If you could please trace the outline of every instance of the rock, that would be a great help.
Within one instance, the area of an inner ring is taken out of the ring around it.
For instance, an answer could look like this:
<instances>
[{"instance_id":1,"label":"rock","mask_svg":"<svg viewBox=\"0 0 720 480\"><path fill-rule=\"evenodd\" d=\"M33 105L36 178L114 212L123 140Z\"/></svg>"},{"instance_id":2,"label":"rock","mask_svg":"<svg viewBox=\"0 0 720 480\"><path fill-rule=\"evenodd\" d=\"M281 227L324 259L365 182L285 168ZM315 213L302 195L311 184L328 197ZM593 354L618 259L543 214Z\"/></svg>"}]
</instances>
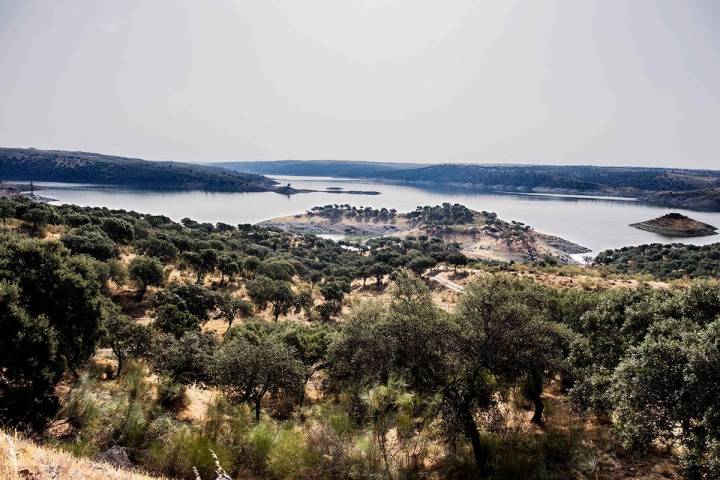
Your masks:
<instances>
[{"instance_id":1,"label":"rock","mask_svg":"<svg viewBox=\"0 0 720 480\"><path fill-rule=\"evenodd\" d=\"M126 449L122 447L118 446L113 446L102 454L100 455L100 459L108 463L117 468L132 468L133 464L128 457Z\"/></svg>"}]
</instances>

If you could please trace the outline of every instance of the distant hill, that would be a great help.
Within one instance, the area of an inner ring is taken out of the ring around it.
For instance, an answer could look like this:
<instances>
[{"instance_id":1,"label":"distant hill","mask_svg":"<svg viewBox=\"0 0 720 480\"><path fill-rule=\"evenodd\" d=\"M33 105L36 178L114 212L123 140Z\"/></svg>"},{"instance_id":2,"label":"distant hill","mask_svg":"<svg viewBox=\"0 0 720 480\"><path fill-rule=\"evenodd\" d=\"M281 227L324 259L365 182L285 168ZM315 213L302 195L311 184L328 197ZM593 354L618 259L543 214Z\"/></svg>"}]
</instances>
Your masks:
<instances>
[{"instance_id":1,"label":"distant hill","mask_svg":"<svg viewBox=\"0 0 720 480\"><path fill-rule=\"evenodd\" d=\"M88 183L106 184L160 190L197 190L239 192L250 191L269 191L274 189L275 182L261 175L243 173L210 166L201 166L176 162L159 162L130 158L103 155L94 153L10 148L0 148L0 180L41 181Z\"/></svg>"},{"instance_id":2,"label":"distant hill","mask_svg":"<svg viewBox=\"0 0 720 480\"><path fill-rule=\"evenodd\" d=\"M404 183L460 187L497 192L532 193L551 193L633 197L658 205L695 210L720 211L720 171L655 168L578 166L441 164L429 165L344 161L276 161L272 162L241 162L221 164L227 168L247 170L253 173L308 176L352 177Z\"/></svg>"},{"instance_id":3,"label":"distant hill","mask_svg":"<svg viewBox=\"0 0 720 480\"><path fill-rule=\"evenodd\" d=\"M382 176L391 172L419 168L424 165L421 164L386 163L376 162L331 160L278 160L272 161L224 162L213 164L232 170L258 174L275 175L317 176L359 178L373 176Z\"/></svg>"}]
</instances>

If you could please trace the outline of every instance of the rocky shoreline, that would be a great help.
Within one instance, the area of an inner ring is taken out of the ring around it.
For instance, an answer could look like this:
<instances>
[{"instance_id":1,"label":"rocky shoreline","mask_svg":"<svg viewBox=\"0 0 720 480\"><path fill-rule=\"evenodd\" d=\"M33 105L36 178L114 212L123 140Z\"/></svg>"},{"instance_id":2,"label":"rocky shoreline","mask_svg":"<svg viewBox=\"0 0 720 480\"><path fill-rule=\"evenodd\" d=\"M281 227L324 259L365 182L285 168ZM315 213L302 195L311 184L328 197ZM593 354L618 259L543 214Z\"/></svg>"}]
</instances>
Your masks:
<instances>
[{"instance_id":1,"label":"rocky shoreline","mask_svg":"<svg viewBox=\"0 0 720 480\"><path fill-rule=\"evenodd\" d=\"M536 232L537 236L543 239L546 244L565 254L572 255L590 253L592 250L578 244L557 236Z\"/></svg>"}]
</instances>

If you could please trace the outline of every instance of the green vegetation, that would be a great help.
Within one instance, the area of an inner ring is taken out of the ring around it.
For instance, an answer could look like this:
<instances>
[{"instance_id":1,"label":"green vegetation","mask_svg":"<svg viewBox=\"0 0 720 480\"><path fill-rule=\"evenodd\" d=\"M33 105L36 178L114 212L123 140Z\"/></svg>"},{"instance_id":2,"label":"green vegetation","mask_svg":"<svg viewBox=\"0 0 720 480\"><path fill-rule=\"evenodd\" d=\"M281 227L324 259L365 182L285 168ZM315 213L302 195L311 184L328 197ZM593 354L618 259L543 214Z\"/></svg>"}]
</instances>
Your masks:
<instances>
[{"instance_id":1,"label":"green vegetation","mask_svg":"<svg viewBox=\"0 0 720 480\"><path fill-rule=\"evenodd\" d=\"M663 244L656 243L632 247L624 247L619 249L602 252L595 258L594 263L615 272L630 274L649 274L661 279L698 278L707 277L716 278L720 276L720 243L702 246L679 244Z\"/></svg>"},{"instance_id":2,"label":"green vegetation","mask_svg":"<svg viewBox=\"0 0 720 480\"><path fill-rule=\"evenodd\" d=\"M31 149L0 148L0 179L23 179L42 181L110 184L158 190L180 190L237 191L272 191L274 182L262 176L235 172L219 168L174 162L156 162L83 152L48 151Z\"/></svg>"},{"instance_id":3,"label":"green vegetation","mask_svg":"<svg viewBox=\"0 0 720 480\"><path fill-rule=\"evenodd\" d=\"M108 308L107 301L102 294L104 280L99 274L98 262L88 257L72 256L62 245L4 232L0 234L0 358L0 412L3 422L23 428L40 429L56 412L59 406L54 389L66 370L76 371L91 357L100 336L100 328Z\"/></svg>"},{"instance_id":4,"label":"green vegetation","mask_svg":"<svg viewBox=\"0 0 720 480\"><path fill-rule=\"evenodd\" d=\"M363 178L418 184L436 189L452 188L456 191L460 188L501 192L556 192L576 194L635 197L654 204L693 210L720 211L720 175L717 171L656 168L582 166L440 164L432 165L339 161L294 161L272 162L235 162L222 165L235 170L266 174Z\"/></svg>"},{"instance_id":5,"label":"green vegetation","mask_svg":"<svg viewBox=\"0 0 720 480\"><path fill-rule=\"evenodd\" d=\"M365 244L342 245L310 235L297 235L263 227L203 224L185 218L180 224L161 216L70 206L54 207L17 199L6 202L9 223L0 233L0 423L27 431L80 455L98 456L112 447L122 449L132 464L165 476L213 478L217 461L235 478L401 479L528 478L555 479L600 478L608 466L656 452L657 444L667 445L686 479L701 480L720 477L720 395L720 283L696 279L683 289L638 288L609 290L558 289L506 273L485 273L466 283L464 293L430 291L425 272L441 262L453 267L465 264L454 245L429 236L371 239ZM593 428L608 433L607 444L598 445L569 405L600 420ZM462 207L421 208L428 214L422 221L462 216ZM111 245L111 249L79 248L93 242ZM375 278L375 289L361 286L368 278ZM58 240L43 237L49 229Z\"/></svg>"},{"instance_id":6,"label":"green vegetation","mask_svg":"<svg viewBox=\"0 0 720 480\"><path fill-rule=\"evenodd\" d=\"M380 221L384 222L391 221L396 218L398 212L394 209L385 209L387 208L376 209L369 207L357 207L346 204L339 205L336 204L314 207L306 213L309 217L317 216L328 219L334 222L339 222L344 219L367 222L376 222Z\"/></svg>"},{"instance_id":7,"label":"green vegetation","mask_svg":"<svg viewBox=\"0 0 720 480\"><path fill-rule=\"evenodd\" d=\"M429 206L419 207L414 211L407 214L407 218L415 225L432 226L462 225L474 223L475 219L475 213L463 205L444 203L443 205L430 207Z\"/></svg>"}]
</instances>

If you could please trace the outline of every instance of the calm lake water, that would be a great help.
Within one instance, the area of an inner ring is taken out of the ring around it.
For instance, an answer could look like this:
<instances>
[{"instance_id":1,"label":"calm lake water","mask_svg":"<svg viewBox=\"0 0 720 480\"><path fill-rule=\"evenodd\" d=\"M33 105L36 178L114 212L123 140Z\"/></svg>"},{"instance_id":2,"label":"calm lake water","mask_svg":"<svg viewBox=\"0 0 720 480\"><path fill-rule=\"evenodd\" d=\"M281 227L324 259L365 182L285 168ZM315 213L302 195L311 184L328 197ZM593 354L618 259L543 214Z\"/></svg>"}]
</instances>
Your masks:
<instances>
[{"instance_id":1,"label":"calm lake water","mask_svg":"<svg viewBox=\"0 0 720 480\"><path fill-rule=\"evenodd\" d=\"M182 192L157 192L93 185L44 183L47 188L37 193L59 200L58 204L66 203L87 206L98 206L164 215L176 220L186 217L213 223L220 221L231 224L253 223L279 216L302 213L314 206L345 202L350 205L394 208L403 213L421 205L436 205L444 202L459 203L472 209L496 212L504 221L517 220L532 226L539 231L560 236L589 248L595 252L610 248L656 242L681 242L701 245L720 241L720 235L688 239L670 238L629 227L631 223L651 219L672 211L676 211L713 225L720 226L720 213L693 212L646 205L632 200L613 200L584 197L496 194L445 188L421 188L413 186L372 183L364 180L283 176L274 178L282 183L291 183L293 187L324 191L286 196L268 192L238 193ZM325 192L326 187L340 187L346 190L379 191L381 195L359 195Z\"/></svg>"}]
</instances>

